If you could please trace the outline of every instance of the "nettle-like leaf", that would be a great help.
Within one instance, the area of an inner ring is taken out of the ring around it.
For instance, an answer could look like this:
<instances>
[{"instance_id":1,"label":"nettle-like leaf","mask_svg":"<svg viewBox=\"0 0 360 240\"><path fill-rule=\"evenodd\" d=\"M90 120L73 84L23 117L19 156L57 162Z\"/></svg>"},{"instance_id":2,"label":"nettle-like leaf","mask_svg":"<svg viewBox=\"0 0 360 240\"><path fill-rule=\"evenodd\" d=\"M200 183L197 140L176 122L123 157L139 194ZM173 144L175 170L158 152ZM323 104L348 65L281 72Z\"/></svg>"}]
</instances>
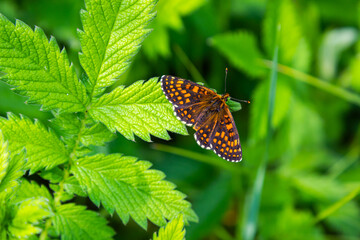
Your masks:
<instances>
[{"instance_id":1,"label":"nettle-like leaf","mask_svg":"<svg viewBox=\"0 0 360 240\"><path fill-rule=\"evenodd\" d=\"M106 225L106 220L101 217L95 212L87 210L84 206L79 206L72 204L65 204L58 207L53 219L53 223L57 234L61 235L61 240L76 239L92 239L96 240L100 239L104 240L108 239L112 239L114 232L111 228Z\"/></svg>"},{"instance_id":2,"label":"nettle-like leaf","mask_svg":"<svg viewBox=\"0 0 360 240\"><path fill-rule=\"evenodd\" d=\"M42 30L36 26L34 31L24 23L17 20L15 25L10 22L7 18L0 14L0 70L7 74L0 79L16 87L16 91L22 95L29 96L31 102L42 104L45 110L59 109L63 111L73 112L80 111L84 111L88 101L85 87L78 79L74 68L70 64L65 50L61 51L55 40L52 36L49 41Z\"/></svg>"},{"instance_id":3,"label":"nettle-like leaf","mask_svg":"<svg viewBox=\"0 0 360 240\"><path fill-rule=\"evenodd\" d=\"M103 96L93 104L89 112L92 118L103 123L113 132L117 130L128 139L134 140L134 134L146 141L151 141L150 134L166 140L170 139L167 130L182 134L187 134L186 128L174 115L172 106L166 98L161 89L160 84L155 77L145 82L139 81L126 88L122 87L118 87L110 93Z\"/></svg>"},{"instance_id":4,"label":"nettle-like leaf","mask_svg":"<svg viewBox=\"0 0 360 240\"><path fill-rule=\"evenodd\" d=\"M68 155L64 145L52 131L48 131L41 123L37 121L33 122L28 118L21 116L20 118L13 114L8 114L8 119L0 118L0 127L5 137L9 142L9 150L14 154L18 153L24 149L25 146L27 160L26 167L29 168L31 173L35 172L42 168L51 168L55 166L68 161Z\"/></svg>"},{"instance_id":5,"label":"nettle-like leaf","mask_svg":"<svg viewBox=\"0 0 360 240\"><path fill-rule=\"evenodd\" d=\"M158 234L154 233L153 238L153 240L181 240L185 239L185 235L184 224L183 215L179 215L179 216L168 223L165 228L160 228Z\"/></svg>"},{"instance_id":6,"label":"nettle-like leaf","mask_svg":"<svg viewBox=\"0 0 360 240\"><path fill-rule=\"evenodd\" d=\"M259 77L264 76L265 72L261 65L261 61L262 55L259 49L254 35L250 33L243 31L238 31L238 32L222 34L216 36L211 39L211 42L215 48L216 48L224 55L229 59L234 66L254 77Z\"/></svg>"},{"instance_id":7,"label":"nettle-like leaf","mask_svg":"<svg viewBox=\"0 0 360 240\"><path fill-rule=\"evenodd\" d=\"M27 199L43 198L52 203L53 199L53 198L48 189L43 185L39 185L34 181L29 182L29 181L22 179L21 183L17 189L16 192L15 196L12 200L13 205L14 204L22 202Z\"/></svg>"},{"instance_id":8,"label":"nettle-like leaf","mask_svg":"<svg viewBox=\"0 0 360 240\"><path fill-rule=\"evenodd\" d=\"M107 211L111 213L115 210L126 225L130 216L141 226L145 229L147 228L147 219L160 226L166 225L166 219L172 219L182 213L187 221L197 221L197 217L191 208L191 204L184 200L185 195L178 191L174 190L175 185L164 180L165 175L159 171L149 169L151 163L144 161L137 161L136 158L123 156L119 154L103 155L100 154L89 157L79 158L72 169L74 175L82 187L88 194L91 200L98 206L102 203Z\"/></svg>"},{"instance_id":9,"label":"nettle-like leaf","mask_svg":"<svg viewBox=\"0 0 360 240\"><path fill-rule=\"evenodd\" d=\"M88 87L91 96L95 96L103 92L104 88L108 87L114 82L116 78L126 70L132 57L136 54L140 47L140 45L150 31L150 29L145 29L149 22L155 15L153 9L157 1L155 0L139 0L117 1L107 1L103 0L95 1L85 0L87 10L81 12L81 17L84 29L84 31L78 31L83 53L80 56L80 62L89 78Z\"/></svg>"},{"instance_id":10,"label":"nettle-like leaf","mask_svg":"<svg viewBox=\"0 0 360 240\"><path fill-rule=\"evenodd\" d=\"M85 121L83 114L65 113L57 115L54 119L50 120L51 124L51 128L54 129L57 134L62 137L64 141L69 149L73 149L77 140L84 146L94 145L98 146L102 145L106 142L110 141L114 138L114 134L107 129L102 123L98 123L89 117Z\"/></svg>"},{"instance_id":11,"label":"nettle-like leaf","mask_svg":"<svg viewBox=\"0 0 360 240\"><path fill-rule=\"evenodd\" d=\"M41 228L37 226L40 221L52 215L52 210L47 199L43 198L39 198L35 199L30 197L29 199L25 200L17 207L15 211L15 215L8 229L9 233L14 236L18 238L26 238L41 231Z\"/></svg>"},{"instance_id":12,"label":"nettle-like leaf","mask_svg":"<svg viewBox=\"0 0 360 240\"><path fill-rule=\"evenodd\" d=\"M6 174L9 163L8 159L10 154L9 155L8 148L8 144L5 140L1 131L0 129L0 184L4 178Z\"/></svg>"},{"instance_id":13,"label":"nettle-like leaf","mask_svg":"<svg viewBox=\"0 0 360 240\"><path fill-rule=\"evenodd\" d=\"M0 198L5 197L12 193L13 189L18 185L18 180L24 173L23 168L25 163L24 159L24 155L23 151L16 155L10 156L8 149L8 144L5 140L0 130Z\"/></svg>"}]
</instances>

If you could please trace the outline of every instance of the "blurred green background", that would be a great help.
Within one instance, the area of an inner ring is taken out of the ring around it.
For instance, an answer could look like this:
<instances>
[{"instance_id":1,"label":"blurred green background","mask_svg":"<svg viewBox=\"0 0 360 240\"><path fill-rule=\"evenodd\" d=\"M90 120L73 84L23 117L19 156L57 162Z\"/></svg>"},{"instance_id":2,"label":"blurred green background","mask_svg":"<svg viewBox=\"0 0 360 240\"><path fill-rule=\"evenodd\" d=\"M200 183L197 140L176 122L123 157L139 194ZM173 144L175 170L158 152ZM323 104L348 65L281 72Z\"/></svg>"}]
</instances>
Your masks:
<instances>
[{"instance_id":1,"label":"blurred green background","mask_svg":"<svg viewBox=\"0 0 360 240\"><path fill-rule=\"evenodd\" d=\"M192 128L188 136L172 135L172 141L164 141L154 138L151 144L138 139L134 143L119 135L115 141L94 150L108 153L119 152L151 161L156 169L163 171L169 180L177 184L179 190L186 193L200 219L199 223L193 223L186 228L188 239L360 239L360 166L359 162L360 142L360 45L359 37L360 17L360 2L355 0L275 0L160 0L157 7L157 17L149 26L154 29L135 58L129 70L120 77L116 85L128 85L138 80L168 74L203 82L220 93L224 91L224 68L229 67L227 86L229 94L235 98L250 100L251 105L243 104L241 111L233 113L243 147L243 161L238 164L227 163L211 152L200 148L194 140ZM66 48L72 61L81 73L77 54L81 49L75 30L81 27L79 12L84 6L83 0L0 0L0 12L11 20L20 19L32 27L36 25L42 28L48 36L53 35L61 46ZM21 113L32 118L37 118L46 124L52 113L40 111L38 105L24 105L26 99L13 93L7 85L0 83L0 115L5 116L7 112ZM124 227L117 216L107 216L111 225L117 232L116 239L149 239L157 228L151 224L147 232L131 221ZM275 44L279 49L277 82L273 116L271 123L273 130L267 149L266 145L270 74ZM262 182L258 170L264 163L267 158L263 188L253 189L254 185ZM90 209L97 208L85 198L77 198L78 203L87 204ZM277 26L282 26L276 41ZM261 205L257 211L256 204L259 200Z\"/></svg>"}]
</instances>

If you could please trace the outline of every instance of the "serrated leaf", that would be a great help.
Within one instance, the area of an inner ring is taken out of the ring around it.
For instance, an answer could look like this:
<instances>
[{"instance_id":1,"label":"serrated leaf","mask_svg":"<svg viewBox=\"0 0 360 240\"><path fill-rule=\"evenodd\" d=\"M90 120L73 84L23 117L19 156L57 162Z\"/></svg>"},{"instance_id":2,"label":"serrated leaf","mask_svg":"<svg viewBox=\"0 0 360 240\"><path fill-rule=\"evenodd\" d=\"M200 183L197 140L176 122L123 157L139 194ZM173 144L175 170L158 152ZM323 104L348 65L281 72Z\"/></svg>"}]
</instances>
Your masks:
<instances>
[{"instance_id":1,"label":"serrated leaf","mask_svg":"<svg viewBox=\"0 0 360 240\"><path fill-rule=\"evenodd\" d=\"M115 135L107 129L105 125L101 123L93 123L88 127L83 130L80 141L85 146L93 145L98 146L104 145L105 143L110 141L114 139Z\"/></svg>"},{"instance_id":2,"label":"serrated leaf","mask_svg":"<svg viewBox=\"0 0 360 240\"><path fill-rule=\"evenodd\" d=\"M65 50L60 51L55 39L52 36L49 41L42 30L36 26L34 31L24 23L18 20L16 21L16 25L12 24L7 18L0 14L0 70L8 74L0 78L0 79L16 87L16 92L29 97L31 102L42 104L44 110L58 109L69 112L84 111L88 101L85 87L77 78L74 67L70 65L67 55Z\"/></svg>"},{"instance_id":3,"label":"serrated leaf","mask_svg":"<svg viewBox=\"0 0 360 240\"><path fill-rule=\"evenodd\" d=\"M54 167L54 168L47 170L45 170L41 171L40 175L42 178L50 181L50 183L58 183L63 179L64 175L64 171L58 167Z\"/></svg>"},{"instance_id":4,"label":"serrated leaf","mask_svg":"<svg viewBox=\"0 0 360 240\"><path fill-rule=\"evenodd\" d=\"M76 178L74 176L70 176L72 177L67 178L64 183L64 189L70 194L75 194L83 197L87 197L87 193L85 192L84 192Z\"/></svg>"},{"instance_id":5,"label":"serrated leaf","mask_svg":"<svg viewBox=\"0 0 360 240\"><path fill-rule=\"evenodd\" d=\"M24 173L23 169L25 162L24 158L24 154L22 151L17 155L15 155L10 158L10 154L8 150L8 144L5 140L1 130L0 131L0 199L9 195L14 189L18 184L18 180Z\"/></svg>"},{"instance_id":6,"label":"serrated leaf","mask_svg":"<svg viewBox=\"0 0 360 240\"><path fill-rule=\"evenodd\" d=\"M25 155L23 151L18 154L11 157L11 159L8 159L9 163L7 169L6 168L6 173L4 177L0 182L0 195L8 195L13 192L14 189L18 186L19 182L19 178L23 176L24 174L24 167L25 163L24 156Z\"/></svg>"},{"instance_id":7,"label":"serrated leaf","mask_svg":"<svg viewBox=\"0 0 360 240\"><path fill-rule=\"evenodd\" d=\"M107 1L103 0L95 1L85 0L86 10L81 12L81 18L83 25L84 31L78 31L83 53L80 56L80 62L89 78L88 87L91 96L95 96L101 93L107 87L114 83L116 77L123 73L127 68L131 59L138 51L142 42L151 30L145 28L149 22L155 15L153 9L157 1L155 0L140 0L118 1Z\"/></svg>"},{"instance_id":8,"label":"serrated leaf","mask_svg":"<svg viewBox=\"0 0 360 240\"><path fill-rule=\"evenodd\" d=\"M0 132L0 185L6 174L9 163L8 158L9 158L8 145L4 138L1 129Z\"/></svg>"},{"instance_id":9,"label":"serrated leaf","mask_svg":"<svg viewBox=\"0 0 360 240\"><path fill-rule=\"evenodd\" d=\"M178 215L180 216L176 218L169 222L168 222L166 226L159 229L158 236L155 232L153 235L153 240L181 240L185 239L185 235L184 224L183 215Z\"/></svg>"},{"instance_id":10,"label":"serrated leaf","mask_svg":"<svg viewBox=\"0 0 360 240\"><path fill-rule=\"evenodd\" d=\"M264 76L265 71L261 66L261 62L262 54L258 48L256 40L254 35L250 33L243 31L238 31L238 32L222 34L214 37L211 40L211 42L215 48L217 48L221 53L227 57L232 64L241 70L254 77Z\"/></svg>"},{"instance_id":11,"label":"serrated leaf","mask_svg":"<svg viewBox=\"0 0 360 240\"><path fill-rule=\"evenodd\" d=\"M41 231L41 228L37 226L40 221L52 215L52 211L50 206L48 200L44 198L40 198L36 199L28 199L22 202L17 209L14 217L8 229L10 234L18 238L26 238Z\"/></svg>"},{"instance_id":12,"label":"serrated leaf","mask_svg":"<svg viewBox=\"0 0 360 240\"><path fill-rule=\"evenodd\" d=\"M30 173L33 173L42 168L50 169L55 166L68 161L68 156L64 145L52 131L48 131L40 122L36 121L34 123L29 119L22 116L20 118L13 114L8 114L8 119L0 118L0 128L4 134L5 138L9 140L9 150L14 154L19 153L25 146L27 162L26 168L30 168Z\"/></svg>"},{"instance_id":13,"label":"serrated leaf","mask_svg":"<svg viewBox=\"0 0 360 240\"><path fill-rule=\"evenodd\" d=\"M114 90L110 93L103 96L96 102L92 106L89 113L94 120L100 121L113 132L117 130L128 139L134 140L134 134L146 141L151 141L150 134L160 138L168 140L170 138L166 130L182 134L187 134L186 128L174 115L172 106L166 98L161 89L160 84L155 77L145 82L143 81L138 81L127 88L119 87Z\"/></svg>"},{"instance_id":14,"label":"serrated leaf","mask_svg":"<svg viewBox=\"0 0 360 240\"><path fill-rule=\"evenodd\" d=\"M28 181L23 179L20 185L17 189L15 196L12 200L13 205L14 204L22 202L27 199L35 199L33 198L47 199L50 203L53 199L52 196L47 188L43 185L39 186L36 182L32 181L30 182Z\"/></svg>"},{"instance_id":15,"label":"serrated leaf","mask_svg":"<svg viewBox=\"0 0 360 240\"><path fill-rule=\"evenodd\" d=\"M164 226L166 223L165 219L172 219L181 213L184 214L185 221L197 221L197 217L191 208L191 204L184 200L185 195L178 191L174 190L175 185L164 180L165 175L159 171L149 169L151 163L144 161L138 161L133 157L120 156L120 154L104 155L98 155L78 159L72 170L74 175L82 187L88 194L91 200L99 206L101 202L107 211L111 213L115 210L118 214L124 223L128 222L130 216L141 226L145 229L147 228L147 219L160 226Z\"/></svg>"},{"instance_id":16,"label":"serrated leaf","mask_svg":"<svg viewBox=\"0 0 360 240\"><path fill-rule=\"evenodd\" d=\"M106 142L111 141L115 135L108 130L102 123L98 123L89 117L85 121L83 115L78 116L78 115L71 113L65 113L63 114L59 114L55 118L51 120L51 128L55 130L58 135L61 136L69 149L73 149L77 140L81 140L80 141L84 146L95 145L102 145ZM77 149L77 150L81 151L81 148ZM83 124L86 125L82 127Z\"/></svg>"},{"instance_id":17,"label":"serrated leaf","mask_svg":"<svg viewBox=\"0 0 360 240\"><path fill-rule=\"evenodd\" d=\"M99 240L111 239L115 232L110 227L106 225L106 220L102 218L95 212L87 210L84 206L78 206L74 204L65 204L58 207L53 220L53 224L57 234L61 235L61 239L64 240L90 239Z\"/></svg>"}]
</instances>

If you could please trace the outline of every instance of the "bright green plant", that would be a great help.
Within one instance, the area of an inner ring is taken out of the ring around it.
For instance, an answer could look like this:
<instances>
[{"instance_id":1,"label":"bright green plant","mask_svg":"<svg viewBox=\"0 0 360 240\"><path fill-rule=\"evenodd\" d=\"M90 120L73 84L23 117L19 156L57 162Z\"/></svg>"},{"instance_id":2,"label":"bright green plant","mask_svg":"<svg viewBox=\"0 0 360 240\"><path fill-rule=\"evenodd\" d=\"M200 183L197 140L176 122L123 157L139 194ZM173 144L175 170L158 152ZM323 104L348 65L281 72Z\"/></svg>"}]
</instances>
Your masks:
<instances>
[{"instance_id":1,"label":"bright green plant","mask_svg":"<svg viewBox=\"0 0 360 240\"><path fill-rule=\"evenodd\" d=\"M115 232L99 214L74 203L76 195L87 197L98 207L102 205L109 214L116 212L125 225L132 218L137 224L146 230L148 220L159 226L165 226L168 220L172 220L165 229L161 229L156 239L175 239L168 237L173 235L180 239L184 238L183 224L192 221L197 221L197 217L185 195L176 190L173 183L164 180L164 173L151 169L151 163L132 157L119 154L97 154L92 146L100 146L114 138L116 130L129 140L134 140L135 135L146 141L151 141L150 134L163 139L169 139L168 131L187 135L186 127L174 117L171 105L163 95L156 77L145 82L139 81L128 87L118 87L108 93L104 92L128 67L133 57L138 51L143 40L151 32L146 27L155 15L154 10L157 0L124 1L108 0L85 0L86 10L81 11L83 30L78 31L82 52L79 56L83 72L78 75L69 60L65 49L60 50L53 36L48 40L43 31L36 26L34 30L19 20L14 24L0 14L0 71L4 72L0 79L15 87L14 91L29 98L29 103L40 104L43 110L51 111L54 117L46 124L10 113L6 118L0 118L0 239L46 239L50 237L59 237L63 239L111 239ZM49 182L50 190L34 181L28 181L23 176L28 170L30 175L37 175Z\"/></svg>"}]
</instances>

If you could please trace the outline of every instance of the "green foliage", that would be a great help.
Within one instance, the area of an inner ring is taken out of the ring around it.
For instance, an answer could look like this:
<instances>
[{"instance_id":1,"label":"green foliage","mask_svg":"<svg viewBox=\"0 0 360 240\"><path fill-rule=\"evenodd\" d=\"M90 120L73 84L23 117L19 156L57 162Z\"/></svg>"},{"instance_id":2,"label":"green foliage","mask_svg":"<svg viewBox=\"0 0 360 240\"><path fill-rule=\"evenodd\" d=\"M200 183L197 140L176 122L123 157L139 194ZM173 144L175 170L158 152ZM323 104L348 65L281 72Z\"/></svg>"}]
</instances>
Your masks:
<instances>
[{"instance_id":1,"label":"green foliage","mask_svg":"<svg viewBox=\"0 0 360 240\"><path fill-rule=\"evenodd\" d=\"M51 130L49 131L38 121L33 122L29 119L22 116L20 118L13 114L9 114L8 119L0 118L0 126L6 139L10 139L9 148L13 154L19 153L25 146L27 162L26 167L32 173L33 173L43 168L51 168L57 165L68 161L69 159L64 145Z\"/></svg>"},{"instance_id":2,"label":"green foliage","mask_svg":"<svg viewBox=\"0 0 360 240\"><path fill-rule=\"evenodd\" d=\"M56 237L63 239L113 239L115 232L107 223L104 216L75 203L77 196L88 197L99 207L101 203L109 214L113 214L114 209L125 225L131 216L137 224L146 230L148 220L159 226L165 226L168 220L176 219L168 224L167 231L160 230L160 237L172 233L184 239L183 222L197 221L197 217L189 202L183 199L187 196L175 189L175 184L164 180L165 174L159 171L150 169L151 163L147 161L137 161L135 157L130 157L119 154L99 154L97 149L115 138L115 129L132 141L136 135L150 142L150 134L163 139L170 140L167 130L187 135L186 128L174 116L171 105L164 96L157 78L153 78L148 81L139 81L126 88L121 86L108 93L104 94L105 89L113 84L116 78L128 68L131 60L138 51L142 42L151 30L145 27L155 16L154 10L157 0L124 1L106 0L101 1L87 0L86 5L87 9L81 12L84 30L78 31L83 53L79 55L83 73L80 81L73 66L68 59L66 51L60 51L54 37L48 41L43 31L37 26L34 31L20 20L14 25L2 15L0 15L0 75L2 80L15 87L15 91L30 98L30 103L41 104L44 110L52 110L53 119L42 122L11 113L0 120L0 238L35 239L44 239ZM46 182L46 186L26 181L25 170Z\"/></svg>"},{"instance_id":3,"label":"green foliage","mask_svg":"<svg viewBox=\"0 0 360 240\"><path fill-rule=\"evenodd\" d=\"M14 25L2 15L0 15L0 33L2 37L0 39L0 70L7 74L0 79L12 85L16 86L16 92L29 97L31 102L42 104L44 110L60 109L68 112L83 111L89 100L85 92L85 88L78 79L76 75L75 70L70 64L65 49L61 52L53 36L49 41L42 30L36 26L34 31L20 20Z\"/></svg>"},{"instance_id":4,"label":"green foliage","mask_svg":"<svg viewBox=\"0 0 360 240\"><path fill-rule=\"evenodd\" d=\"M180 215L180 216L167 223L166 227L164 229L163 227L159 229L158 235L155 234L157 233L154 233L153 238L153 240L181 240L185 239L184 221L182 215Z\"/></svg>"},{"instance_id":5,"label":"green foliage","mask_svg":"<svg viewBox=\"0 0 360 240\"><path fill-rule=\"evenodd\" d=\"M84 30L78 31L83 53L80 56L80 62L88 77L88 84L87 88L91 97L102 93L105 88L113 84L116 78L120 75L128 68L130 60L138 51L141 43L151 30L144 28L155 15L153 9L157 1L151 0L144 0L138 1L134 0L126 1L108 1L104 0L98 1L86 0L85 3L88 10L80 12Z\"/></svg>"},{"instance_id":6,"label":"green foliage","mask_svg":"<svg viewBox=\"0 0 360 240\"><path fill-rule=\"evenodd\" d=\"M74 204L70 203L71 204L64 204L58 207L57 211L53 217L53 222L55 230L58 235L61 235L61 239L67 240L68 239L111 239L115 232L110 227L106 225L105 219L101 218L97 213L87 210L82 206L78 206Z\"/></svg>"},{"instance_id":7,"label":"green foliage","mask_svg":"<svg viewBox=\"0 0 360 240\"><path fill-rule=\"evenodd\" d=\"M20 1L0 0L0 37L0 221L0 239L189 239L273 239L358 239L360 232L359 176L360 130L358 121L360 101L360 43L357 35L360 25L360 6L357 0L334 1L250 0L237 1L195 0L85 0L26 0ZM226 88L231 97L250 100L252 104L242 104L229 100L229 105L239 133L243 154L243 162L236 164L221 160L213 152L200 148L191 136L185 136L188 130L174 117L171 104L164 97L156 76L169 74L200 82L220 93L224 90L224 70L230 68ZM276 91L270 83L271 72L277 74ZM275 45L279 48L277 64L273 56ZM269 105L273 105L273 117L269 122ZM179 190L188 193L193 207Z\"/></svg>"},{"instance_id":8,"label":"green foliage","mask_svg":"<svg viewBox=\"0 0 360 240\"><path fill-rule=\"evenodd\" d=\"M251 76L264 76L264 69L259 66L259 62L262 57L261 53L258 48L256 40L254 35L243 31L240 31L235 33L229 33L216 36L212 38L212 44L222 53L229 58L232 64L242 70L247 72Z\"/></svg>"},{"instance_id":9,"label":"green foliage","mask_svg":"<svg viewBox=\"0 0 360 240\"><path fill-rule=\"evenodd\" d=\"M103 204L107 211L111 213L115 210L125 224L129 221L129 215L141 226L145 229L147 228L147 218L154 223L161 226L165 225L165 219L173 219L181 210L185 215L185 220L197 221L197 217L190 207L189 203L183 200L186 195L174 190L175 186L171 183L163 180L164 176L163 172L147 169L152 165L148 162L144 161L138 161L133 157L125 157L118 154L111 155L97 155L76 160L76 166L72 171L82 187L96 205Z\"/></svg>"},{"instance_id":10,"label":"green foliage","mask_svg":"<svg viewBox=\"0 0 360 240\"><path fill-rule=\"evenodd\" d=\"M113 132L116 130L130 140L134 140L134 134L146 141L151 141L150 134L160 138L169 140L170 138L166 130L182 134L187 134L186 127L174 116L172 107L162 92L159 81L158 83L156 77L146 82L139 81L126 88L120 87L116 88L111 93L106 94L93 104L89 112L92 118L103 123Z\"/></svg>"},{"instance_id":11,"label":"green foliage","mask_svg":"<svg viewBox=\"0 0 360 240\"><path fill-rule=\"evenodd\" d=\"M24 174L23 170L23 166L25 162L24 159L24 155L23 151L16 155L11 156L8 147L8 143L4 139L2 132L0 130L0 204L4 204L8 197L19 184L18 179Z\"/></svg>"},{"instance_id":12,"label":"green foliage","mask_svg":"<svg viewBox=\"0 0 360 240\"><path fill-rule=\"evenodd\" d=\"M51 208L47 199L42 198L36 199L30 199L25 200L21 202L15 211L13 212L14 216L8 230L10 234L17 238L26 238L30 236L41 232L43 230L36 225L42 220L50 216L52 212Z\"/></svg>"},{"instance_id":13,"label":"green foliage","mask_svg":"<svg viewBox=\"0 0 360 240\"><path fill-rule=\"evenodd\" d=\"M205 4L206 0L160 0L156 7L157 12L157 16L151 25L154 29L153 33L149 37L144 43L144 48L145 54L149 57L153 59L159 56L164 57L170 57L172 52L170 44L169 33L169 29L180 31L184 29L184 24L181 18L184 16L188 15L199 8Z\"/></svg>"}]
</instances>

